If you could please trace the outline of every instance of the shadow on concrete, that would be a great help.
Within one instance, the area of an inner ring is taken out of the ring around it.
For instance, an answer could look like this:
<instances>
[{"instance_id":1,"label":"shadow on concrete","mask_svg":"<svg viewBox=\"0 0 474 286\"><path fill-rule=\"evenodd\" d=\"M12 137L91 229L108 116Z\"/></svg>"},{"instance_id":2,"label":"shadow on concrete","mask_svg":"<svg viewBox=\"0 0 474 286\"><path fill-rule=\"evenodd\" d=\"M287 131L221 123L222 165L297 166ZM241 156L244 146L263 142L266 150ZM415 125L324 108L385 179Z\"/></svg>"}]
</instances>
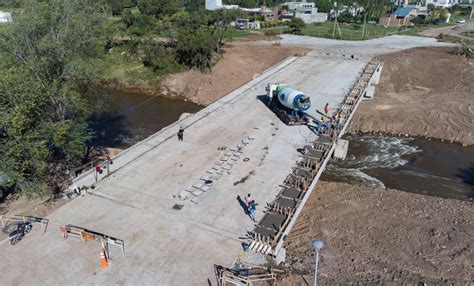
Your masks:
<instances>
[{"instance_id":1,"label":"shadow on concrete","mask_svg":"<svg viewBox=\"0 0 474 286\"><path fill-rule=\"evenodd\" d=\"M218 283L215 285L220 285L221 279L221 273L224 269L224 267L216 264L214 264L213 269L214 267L214 271L216 282ZM209 286L213 286L209 278L207 281Z\"/></svg>"},{"instance_id":2,"label":"shadow on concrete","mask_svg":"<svg viewBox=\"0 0 474 286\"><path fill-rule=\"evenodd\" d=\"M246 203L245 203L240 196L239 194L237 197L238 198L236 198L243 210L245 214L248 214L248 207Z\"/></svg>"},{"instance_id":3,"label":"shadow on concrete","mask_svg":"<svg viewBox=\"0 0 474 286\"><path fill-rule=\"evenodd\" d=\"M266 106L268 107L269 101L269 97L266 95L257 95L256 98Z\"/></svg>"}]
</instances>

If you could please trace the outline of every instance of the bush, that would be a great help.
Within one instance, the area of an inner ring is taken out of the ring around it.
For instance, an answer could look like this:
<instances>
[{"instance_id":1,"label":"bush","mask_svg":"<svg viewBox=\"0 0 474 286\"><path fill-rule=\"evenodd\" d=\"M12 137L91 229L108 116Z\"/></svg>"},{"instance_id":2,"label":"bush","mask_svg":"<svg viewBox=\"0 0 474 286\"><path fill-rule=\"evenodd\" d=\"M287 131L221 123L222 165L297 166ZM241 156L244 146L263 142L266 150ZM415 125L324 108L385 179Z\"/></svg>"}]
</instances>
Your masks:
<instances>
[{"instance_id":1,"label":"bush","mask_svg":"<svg viewBox=\"0 0 474 286\"><path fill-rule=\"evenodd\" d=\"M290 21L288 25L291 30L291 31L293 34L297 34L301 33L302 30L306 25L304 21L302 19L294 17L291 21Z\"/></svg>"},{"instance_id":2,"label":"bush","mask_svg":"<svg viewBox=\"0 0 474 286\"><path fill-rule=\"evenodd\" d=\"M124 9L126 4L126 0L110 0L110 6L112 14L113 15L120 15Z\"/></svg>"},{"instance_id":3,"label":"bush","mask_svg":"<svg viewBox=\"0 0 474 286\"><path fill-rule=\"evenodd\" d=\"M172 15L178 11L178 1L172 0L137 0L137 6L141 13L148 15L153 16L159 19L163 18L163 17Z\"/></svg>"},{"instance_id":4,"label":"bush","mask_svg":"<svg viewBox=\"0 0 474 286\"><path fill-rule=\"evenodd\" d=\"M264 34L267 36L274 36L279 35L281 31L279 30L281 29L267 29L269 30L265 30Z\"/></svg>"},{"instance_id":5,"label":"bush","mask_svg":"<svg viewBox=\"0 0 474 286\"><path fill-rule=\"evenodd\" d=\"M144 55L142 59L144 66L152 68L156 72L164 74L171 72L175 72L179 69L177 61L174 53L168 50L162 43L158 43L150 40L144 44L144 49L143 51Z\"/></svg>"},{"instance_id":6,"label":"bush","mask_svg":"<svg viewBox=\"0 0 474 286\"><path fill-rule=\"evenodd\" d=\"M212 65L212 59L213 53L216 49L219 41L213 36L211 32L205 29L201 28L194 33L188 32L181 33L178 37L178 42L176 51L178 62L192 68L197 68L202 71L211 69Z\"/></svg>"}]
</instances>

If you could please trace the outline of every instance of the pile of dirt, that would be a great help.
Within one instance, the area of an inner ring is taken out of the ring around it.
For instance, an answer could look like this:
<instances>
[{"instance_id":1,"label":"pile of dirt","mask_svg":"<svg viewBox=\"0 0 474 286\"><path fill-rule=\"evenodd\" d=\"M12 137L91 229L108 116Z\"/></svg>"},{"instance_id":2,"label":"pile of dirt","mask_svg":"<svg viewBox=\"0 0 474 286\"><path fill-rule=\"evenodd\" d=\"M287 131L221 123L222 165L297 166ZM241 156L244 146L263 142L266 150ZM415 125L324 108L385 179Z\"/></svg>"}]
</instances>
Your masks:
<instances>
[{"instance_id":1,"label":"pile of dirt","mask_svg":"<svg viewBox=\"0 0 474 286\"><path fill-rule=\"evenodd\" d=\"M281 46L273 45L261 45L253 38L249 40L236 41L225 45L223 56L208 74L196 70L192 70L167 76L161 83L163 85L161 93L170 96L179 96L190 100L195 103L206 106L217 100L251 80L267 69L294 54L300 55L308 50L300 47Z\"/></svg>"},{"instance_id":2,"label":"pile of dirt","mask_svg":"<svg viewBox=\"0 0 474 286\"><path fill-rule=\"evenodd\" d=\"M384 64L380 82L375 91L375 99L368 101L364 101L359 107L356 113L350 130L354 132L366 132L385 133L394 135L407 134L415 136L435 138L458 142L468 145L474 144L474 60L456 54L456 48L416 48L395 53L383 55L378 57Z\"/></svg>"},{"instance_id":3,"label":"pile of dirt","mask_svg":"<svg viewBox=\"0 0 474 286\"><path fill-rule=\"evenodd\" d=\"M311 196L286 241L285 247L287 251L287 267L293 272L280 280L280 285L305 285L305 280L311 285L315 257L311 244L312 239L321 239L326 243L320 254L319 282L323 285L330 285L356 283L381 283L412 284L426 282L462 285L472 280L474 233L474 209L472 203L413 194L400 191L357 187L341 183L320 182Z\"/></svg>"}]
</instances>

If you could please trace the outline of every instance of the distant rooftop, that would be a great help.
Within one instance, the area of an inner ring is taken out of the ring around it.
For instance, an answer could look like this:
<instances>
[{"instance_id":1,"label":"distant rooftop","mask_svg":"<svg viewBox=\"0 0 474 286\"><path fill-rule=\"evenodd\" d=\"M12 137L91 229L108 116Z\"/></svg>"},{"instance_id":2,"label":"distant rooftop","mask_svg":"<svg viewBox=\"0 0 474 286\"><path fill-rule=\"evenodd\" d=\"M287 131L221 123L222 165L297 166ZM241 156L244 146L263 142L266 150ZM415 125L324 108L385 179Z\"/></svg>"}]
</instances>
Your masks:
<instances>
[{"instance_id":1,"label":"distant rooftop","mask_svg":"<svg viewBox=\"0 0 474 286\"><path fill-rule=\"evenodd\" d=\"M413 9L414 8L408 7L402 7L404 8L399 8L393 13L398 17L407 17Z\"/></svg>"}]
</instances>

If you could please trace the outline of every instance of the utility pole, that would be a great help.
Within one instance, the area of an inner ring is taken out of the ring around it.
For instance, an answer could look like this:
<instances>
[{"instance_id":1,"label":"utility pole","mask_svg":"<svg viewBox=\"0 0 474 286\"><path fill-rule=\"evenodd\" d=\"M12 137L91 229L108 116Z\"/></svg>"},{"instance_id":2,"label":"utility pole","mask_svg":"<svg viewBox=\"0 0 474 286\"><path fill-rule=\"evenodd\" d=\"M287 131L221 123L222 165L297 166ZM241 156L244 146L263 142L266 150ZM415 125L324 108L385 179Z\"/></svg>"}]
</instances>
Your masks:
<instances>
[{"instance_id":1,"label":"utility pole","mask_svg":"<svg viewBox=\"0 0 474 286\"><path fill-rule=\"evenodd\" d=\"M335 35L335 32L337 20L337 2L334 2L334 6L335 16L333 30L332 36L334 39Z\"/></svg>"},{"instance_id":2,"label":"utility pole","mask_svg":"<svg viewBox=\"0 0 474 286\"><path fill-rule=\"evenodd\" d=\"M332 37L334 38L335 36L335 32L337 26L338 32L340 37L342 38L342 34L339 27L337 19L338 17L338 9L337 2L334 2L335 12L335 19L334 24Z\"/></svg>"},{"instance_id":3,"label":"utility pole","mask_svg":"<svg viewBox=\"0 0 474 286\"><path fill-rule=\"evenodd\" d=\"M317 286L317 280L318 268L319 256L319 252L324 246L324 242L321 240L313 240L312 243L312 245L316 252L315 266L314 283L314 284L312 285Z\"/></svg>"},{"instance_id":4,"label":"utility pole","mask_svg":"<svg viewBox=\"0 0 474 286\"><path fill-rule=\"evenodd\" d=\"M364 14L364 22L362 34L362 40L364 39L365 35L366 21L366 11Z\"/></svg>"}]
</instances>

